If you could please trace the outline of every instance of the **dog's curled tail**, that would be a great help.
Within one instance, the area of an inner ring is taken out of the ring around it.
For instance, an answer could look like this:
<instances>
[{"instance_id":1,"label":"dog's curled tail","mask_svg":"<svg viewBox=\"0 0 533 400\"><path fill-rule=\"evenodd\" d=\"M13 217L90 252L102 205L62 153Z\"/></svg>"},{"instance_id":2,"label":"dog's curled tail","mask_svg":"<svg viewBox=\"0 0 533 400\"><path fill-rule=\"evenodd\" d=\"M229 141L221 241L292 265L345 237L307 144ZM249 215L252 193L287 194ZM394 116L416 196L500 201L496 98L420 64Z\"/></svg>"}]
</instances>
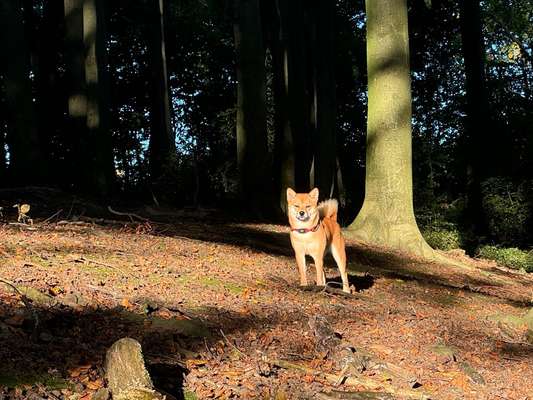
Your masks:
<instances>
[{"instance_id":1,"label":"dog's curled tail","mask_svg":"<svg viewBox=\"0 0 533 400\"><path fill-rule=\"evenodd\" d=\"M335 199L328 199L318 204L318 208L320 215L321 218L330 218L336 221L337 220L338 206L338 201Z\"/></svg>"}]
</instances>

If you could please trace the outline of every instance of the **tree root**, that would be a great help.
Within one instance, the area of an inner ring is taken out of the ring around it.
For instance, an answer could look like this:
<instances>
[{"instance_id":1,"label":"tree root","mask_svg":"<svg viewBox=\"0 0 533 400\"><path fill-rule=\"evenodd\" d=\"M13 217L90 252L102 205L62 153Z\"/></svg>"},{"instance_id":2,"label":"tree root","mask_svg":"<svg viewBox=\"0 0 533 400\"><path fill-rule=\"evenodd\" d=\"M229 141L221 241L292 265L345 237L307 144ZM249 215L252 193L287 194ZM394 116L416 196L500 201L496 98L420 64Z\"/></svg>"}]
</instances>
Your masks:
<instances>
[{"instance_id":1,"label":"tree root","mask_svg":"<svg viewBox=\"0 0 533 400\"><path fill-rule=\"evenodd\" d=\"M288 362L284 360L274 359L276 360L268 360L269 363L280 368L300 371L310 375L313 375L321 378L335 385L340 381L346 385L351 386L362 386L370 390L381 390L386 393L397 396L401 396L407 398L425 400L430 399L429 395L419 391L407 389L396 388L387 383L383 383L367 377L359 376L349 376L344 379L336 375L321 372L301 365Z\"/></svg>"}]
</instances>

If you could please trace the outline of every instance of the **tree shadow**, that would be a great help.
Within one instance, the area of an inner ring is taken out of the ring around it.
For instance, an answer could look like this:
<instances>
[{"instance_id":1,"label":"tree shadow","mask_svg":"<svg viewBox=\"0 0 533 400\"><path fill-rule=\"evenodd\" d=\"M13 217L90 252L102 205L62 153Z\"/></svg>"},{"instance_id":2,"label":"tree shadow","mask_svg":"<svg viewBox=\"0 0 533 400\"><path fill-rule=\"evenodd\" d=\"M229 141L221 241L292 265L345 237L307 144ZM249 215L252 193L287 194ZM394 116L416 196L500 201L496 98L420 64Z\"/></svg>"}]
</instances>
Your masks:
<instances>
[{"instance_id":1,"label":"tree shadow","mask_svg":"<svg viewBox=\"0 0 533 400\"><path fill-rule=\"evenodd\" d=\"M459 266L446 265L375 247L349 240L346 247L349 269L353 271L365 272L373 276L382 276L394 278L412 279L424 284L439 285L444 287L469 291L499 298L513 305L522 306L528 306L533 304L529 289L530 281L516 278L517 290L513 290L488 276L473 276ZM226 244L245 248L255 251L286 257L294 257L288 232L279 231L279 227L275 227L276 230L268 230L253 224L219 222L215 224L206 223L202 224L191 222L174 224L162 234L166 236ZM333 262L328 262L326 266L335 266Z\"/></svg>"}]
</instances>

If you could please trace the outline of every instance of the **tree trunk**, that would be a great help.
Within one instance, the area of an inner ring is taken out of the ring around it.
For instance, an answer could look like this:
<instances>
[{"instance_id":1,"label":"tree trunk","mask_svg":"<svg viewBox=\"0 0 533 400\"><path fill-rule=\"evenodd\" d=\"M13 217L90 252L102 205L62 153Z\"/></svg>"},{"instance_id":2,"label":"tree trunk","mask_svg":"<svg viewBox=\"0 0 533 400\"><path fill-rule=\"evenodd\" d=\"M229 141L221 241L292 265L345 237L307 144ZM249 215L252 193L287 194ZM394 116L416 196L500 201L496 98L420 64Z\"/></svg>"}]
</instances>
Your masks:
<instances>
[{"instance_id":1,"label":"tree trunk","mask_svg":"<svg viewBox=\"0 0 533 400\"><path fill-rule=\"evenodd\" d=\"M25 34L21 4L19 0L0 1L0 42L4 46L3 51L6 59L4 72L7 126L7 135L6 140L9 147L9 174L13 185L20 185L40 182L42 178L44 163L35 122L31 88L29 59L27 39Z\"/></svg>"},{"instance_id":2,"label":"tree trunk","mask_svg":"<svg viewBox=\"0 0 533 400\"><path fill-rule=\"evenodd\" d=\"M293 133L290 121L289 81L288 28L288 5L286 0L277 0L272 3L273 13L271 17L271 25L273 26L271 47L273 72L274 113L275 135L274 156L275 192L279 200L280 209L285 213L287 208L286 189L295 187L295 153Z\"/></svg>"},{"instance_id":3,"label":"tree trunk","mask_svg":"<svg viewBox=\"0 0 533 400\"><path fill-rule=\"evenodd\" d=\"M289 16L288 72L289 92L289 116L294 140L295 162L295 184L297 192L306 192L311 189L310 174L312 158L309 110L310 97L307 84L309 73L308 65L309 57L306 42L306 31L305 27L307 18L303 0L287 0Z\"/></svg>"},{"instance_id":4,"label":"tree trunk","mask_svg":"<svg viewBox=\"0 0 533 400\"><path fill-rule=\"evenodd\" d=\"M484 179L498 174L498 162L500 158L497 152L494 131L491 127L487 93L485 86L484 48L481 25L480 4L478 0L462 1L460 18L462 43L462 49L465 67L466 113L465 125L466 143L465 151L469 161L467 165L467 201L466 216L473 231L478 234L486 233L487 228L482 206L481 183Z\"/></svg>"},{"instance_id":5,"label":"tree trunk","mask_svg":"<svg viewBox=\"0 0 533 400\"><path fill-rule=\"evenodd\" d=\"M348 228L347 235L374 244L433 258L434 253L422 237L415 221L413 206L411 139L411 100L406 0L366 0L367 22L368 110L365 201L355 221Z\"/></svg>"},{"instance_id":6,"label":"tree trunk","mask_svg":"<svg viewBox=\"0 0 533 400\"><path fill-rule=\"evenodd\" d=\"M48 183L60 183L65 167L59 160L65 157L65 146L57 145L63 141L62 133L64 134L63 118L66 111L66 106L64 102L63 87L59 81L60 77L58 72L60 43L63 39L60 33L64 11L62 1L45 1L43 5L43 17L38 33L36 50L39 67L36 74L37 90L37 108L39 117L39 133L43 151L50 170L48 178Z\"/></svg>"},{"instance_id":7,"label":"tree trunk","mask_svg":"<svg viewBox=\"0 0 533 400\"><path fill-rule=\"evenodd\" d=\"M85 77L87 92L87 115L86 119L88 139L91 152L91 186L98 194L104 196L110 193L114 180L114 164L111 138L109 128L109 105L108 101L109 95L109 79L107 67L105 9L105 0L84 0L83 11L83 28L85 48Z\"/></svg>"},{"instance_id":8,"label":"tree trunk","mask_svg":"<svg viewBox=\"0 0 533 400\"><path fill-rule=\"evenodd\" d=\"M336 107L336 92L334 72L335 64L334 58L335 54L334 48L335 42L333 26L335 13L335 2L317 0L314 5L312 18L313 38L315 53L313 66L312 87L313 98L312 119L314 138L313 143L314 153L314 186L318 187L322 198L333 198L336 178L336 133L335 129Z\"/></svg>"},{"instance_id":9,"label":"tree trunk","mask_svg":"<svg viewBox=\"0 0 533 400\"><path fill-rule=\"evenodd\" d=\"M67 103L67 114L65 144L70 150L65 180L79 189L90 189L90 156L87 152L88 147L87 136L87 97L85 73L85 55L83 21L83 0L64 0L65 26L65 80Z\"/></svg>"},{"instance_id":10,"label":"tree trunk","mask_svg":"<svg viewBox=\"0 0 533 400\"><path fill-rule=\"evenodd\" d=\"M238 164L241 202L254 213L259 214L271 208L273 203L270 197L269 161L267 139L265 87L266 89L265 62L260 12L258 0L235 0L235 16L234 31L237 60L236 64L238 85L237 90L237 160Z\"/></svg>"},{"instance_id":11,"label":"tree trunk","mask_svg":"<svg viewBox=\"0 0 533 400\"><path fill-rule=\"evenodd\" d=\"M164 18L164 4L163 0L149 0L150 13L152 16L150 27L150 42L149 49L152 61L151 70L152 102L150 120L151 126L149 148L150 165L152 182L155 182L162 178L166 170L174 158L175 152L175 139L171 121L171 109L169 87L169 80L167 67L165 37Z\"/></svg>"}]
</instances>

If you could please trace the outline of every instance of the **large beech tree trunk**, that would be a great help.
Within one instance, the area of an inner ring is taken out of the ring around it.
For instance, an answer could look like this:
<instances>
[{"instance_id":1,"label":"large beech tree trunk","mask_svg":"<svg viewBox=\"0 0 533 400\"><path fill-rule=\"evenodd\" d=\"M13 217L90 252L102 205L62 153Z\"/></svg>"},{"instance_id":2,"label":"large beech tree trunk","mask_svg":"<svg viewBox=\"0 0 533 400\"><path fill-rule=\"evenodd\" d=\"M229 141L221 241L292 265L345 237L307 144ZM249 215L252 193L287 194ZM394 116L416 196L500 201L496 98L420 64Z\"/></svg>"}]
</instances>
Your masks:
<instances>
[{"instance_id":1,"label":"large beech tree trunk","mask_svg":"<svg viewBox=\"0 0 533 400\"><path fill-rule=\"evenodd\" d=\"M411 139L411 100L406 0L366 0L367 22L368 110L365 199L362 208L354 221L348 228L347 235L375 244L428 257L434 257L433 250L429 247L421 235L415 220L413 206Z\"/></svg>"}]
</instances>

